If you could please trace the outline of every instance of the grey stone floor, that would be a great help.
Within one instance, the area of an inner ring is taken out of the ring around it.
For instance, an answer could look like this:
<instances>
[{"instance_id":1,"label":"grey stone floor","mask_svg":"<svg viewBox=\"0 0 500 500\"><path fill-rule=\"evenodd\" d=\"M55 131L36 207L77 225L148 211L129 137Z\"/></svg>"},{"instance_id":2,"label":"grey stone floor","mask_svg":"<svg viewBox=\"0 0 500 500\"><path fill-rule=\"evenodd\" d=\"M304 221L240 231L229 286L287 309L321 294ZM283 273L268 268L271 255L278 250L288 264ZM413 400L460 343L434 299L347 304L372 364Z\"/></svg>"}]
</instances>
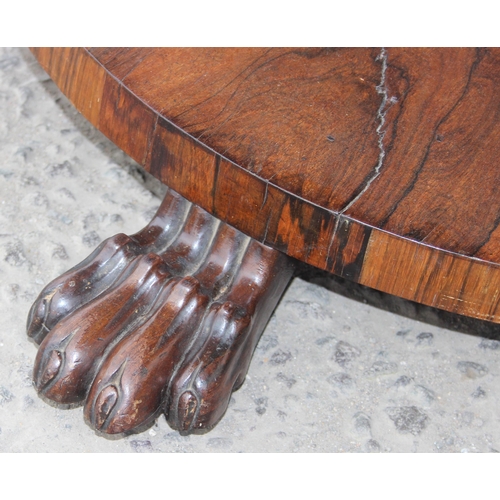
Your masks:
<instances>
[{"instance_id":1,"label":"grey stone floor","mask_svg":"<svg viewBox=\"0 0 500 500\"><path fill-rule=\"evenodd\" d=\"M25 336L25 320L31 304L46 283L84 258L100 241L118 232L133 233L146 224L160 202L143 181L135 164L81 118L25 49L0 49L0 332L0 452L428 452L490 452L500 450L500 342L480 337L497 338L497 328L484 323L464 320L304 269L300 277L294 279L269 323L256 350L245 385L234 394L225 417L215 429L206 435L183 437L170 429L163 417L146 432L114 441L98 437L83 421L81 408L66 410L53 407L39 399L31 384L31 371L37 348Z\"/></svg>"}]
</instances>

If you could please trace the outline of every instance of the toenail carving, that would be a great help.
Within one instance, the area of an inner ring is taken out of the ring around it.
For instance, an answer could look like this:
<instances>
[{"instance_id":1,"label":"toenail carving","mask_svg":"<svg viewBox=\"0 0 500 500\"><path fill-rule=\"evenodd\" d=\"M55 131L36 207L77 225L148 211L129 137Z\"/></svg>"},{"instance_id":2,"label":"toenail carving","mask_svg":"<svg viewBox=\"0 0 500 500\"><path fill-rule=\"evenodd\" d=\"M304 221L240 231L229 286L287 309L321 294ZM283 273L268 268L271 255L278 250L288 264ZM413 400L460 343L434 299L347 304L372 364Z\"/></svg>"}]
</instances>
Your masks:
<instances>
[{"instance_id":1,"label":"toenail carving","mask_svg":"<svg viewBox=\"0 0 500 500\"><path fill-rule=\"evenodd\" d=\"M179 399L178 411L179 419L182 426L179 430L186 432L190 430L194 421L198 404L197 398L195 396L192 392L188 390L183 393Z\"/></svg>"},{"instance_id":2,"label":"toenail carving","mask_svg":"<svg viewBox=\"0 0 500 500\"><path fill-rule=\"evenodd\" d=\"M94 425L97 430L101 430L110 415L116 404L118 399L118 392L117 388L113 385L109 385L103 389L97 398L95 405L95 412Z\"/></svg>"},{"instance_id":3,"label":"toenail carving","mask_svg":"<svg viewBox=\"0 0 500 500\"><path fill-rule=\"evenodd\" d=\"M57 350L52 350L48 356L41 374L36 382L36 386L40 392L42 390L57 376L62 363L62 357L61 352Z\"/></svg>"},{"instance_id":4,"label":"toenail carving","mask_svg":"<svg viewBox=\"0 0 500 500\"><path fill-rule=\"evenodd\" d=\"M120 234L106 240L85 260L46 286L30 310L27 329L29 335L39 346L34 369L34 381L37 391L46 398L60 404L84 404L84 418L89 425L102 434L127 434L140 431L150 425L163 412L173 428L184 434L208 431L222 418L232 393L244 380L254 349L269 318L292 276L293 264L289 258L251 239L169 190L153 220L142 230L131 236Z\"/></svg>"}]
</instances>

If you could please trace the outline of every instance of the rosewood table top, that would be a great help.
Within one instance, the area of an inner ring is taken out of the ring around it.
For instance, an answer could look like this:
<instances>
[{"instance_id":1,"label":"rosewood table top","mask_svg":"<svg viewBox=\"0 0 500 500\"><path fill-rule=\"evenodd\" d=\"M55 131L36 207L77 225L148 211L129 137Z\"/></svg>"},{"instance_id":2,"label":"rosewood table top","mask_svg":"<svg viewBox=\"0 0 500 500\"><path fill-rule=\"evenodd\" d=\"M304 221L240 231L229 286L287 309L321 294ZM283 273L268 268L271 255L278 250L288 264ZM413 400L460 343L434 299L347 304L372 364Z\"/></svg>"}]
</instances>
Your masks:
<instances>
[{"instance_id":1,"label":"rosewood table top","mask_svg":"<svg viewBox=\"0 0 500 500\"><path fill-rule=\"evenodd\" d=\"M31 49L48 74L87 119L155 177L192 202L255 239L294 258L362 284L424 304L484 320L500 323L500 49L327 49L245 48L231 49L129 48L125 49L39 48Z\"/></svg>"}]
</instances>

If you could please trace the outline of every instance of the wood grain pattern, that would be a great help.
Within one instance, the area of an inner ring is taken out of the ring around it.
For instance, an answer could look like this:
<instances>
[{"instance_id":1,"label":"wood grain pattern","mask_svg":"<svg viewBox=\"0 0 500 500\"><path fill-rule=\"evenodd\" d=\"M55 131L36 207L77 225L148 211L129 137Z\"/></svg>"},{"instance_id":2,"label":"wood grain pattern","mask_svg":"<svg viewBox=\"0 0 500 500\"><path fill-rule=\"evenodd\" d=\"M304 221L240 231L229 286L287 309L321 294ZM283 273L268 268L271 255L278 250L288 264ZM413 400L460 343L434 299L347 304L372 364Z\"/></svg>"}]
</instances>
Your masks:
<instances>
[{"instance_id":1,"label":"wood grain pattern","mask_svg":"<svg viewBox=\"0 0 500 500\"><path fill-rule=\"evenodd\" d=\"M263 330L293 273L293 261L281 253L255 241L169 190L154 219L138 233L130 236L119 234L103 242L88 258L47 285L33 305L28 320L28 334L39 346L34 368L34 383L41 396L60 405L85 404L85 419L98 433L123 434L140 431L150 426L162 411L171 426L182 433L207 432L223 417L233 391L243 383L254 350Z\"/></svg>"},{"instance_id":2,"label":"wood grain pattern","mask_svg":"<svg viewBox=\"0 0 500 500\"><path fill-rule=\"evenodd\" d=\"M65 94L92 123L154 175L198 205L252 237L302 261L378 289L451 311L500 323L497 301L500 290L500 50L463 48L433 49L144 49L77 49L33 49L36 57Z\"/></svg>"},{"instance_id":3,"label":"wood grain pattern","mask_svg":"<svg viewBox=\"0 0 500 500\"><path fill-rule=\"evenodd\" d=\"M380 283L387 283L395 295L435 307L485 320L498 319L500 296L498 287L499 273L498 267L433 249L423 245L416 245L410 241L395 237L387 233L379 232L376 236L370 239L359 281L364 284L373 288L380 288ZM407 262L413 263L410 267Z\"/></svg>"}]
</instances>

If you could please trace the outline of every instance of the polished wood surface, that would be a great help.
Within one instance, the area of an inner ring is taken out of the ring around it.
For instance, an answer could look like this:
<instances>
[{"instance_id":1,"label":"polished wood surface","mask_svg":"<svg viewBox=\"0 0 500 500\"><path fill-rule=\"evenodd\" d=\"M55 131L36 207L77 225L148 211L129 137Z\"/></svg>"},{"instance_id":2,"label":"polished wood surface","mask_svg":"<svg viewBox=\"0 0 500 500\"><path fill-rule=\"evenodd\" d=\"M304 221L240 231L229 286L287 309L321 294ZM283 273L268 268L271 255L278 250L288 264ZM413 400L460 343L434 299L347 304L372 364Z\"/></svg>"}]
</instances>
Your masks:
<instances>
[{"instance_id":1,"label":"polished wood surface","mask_svg":"<svg viewBox=\"0 0 500 500\"><path fill-rule=\"evenodd\" d=\"M104 241L88 258L47 285L32 306L28 320L28 334L39 346L34 368L34 384L41 396L59 405L84 404L85 419L98 433L120 435L143 430L152 424L160 413L164 413L171 427L185 434L205 432L217 424L225 412L232 394L244 381L254 349L270 317L292 276L295 262L283 254L261 244L226 224L169 190L151 223L135 235L118 234Z\"/></svg>"},{"instance_id":2,"label":"polished wood surface","mask_svg":"<svg viewBox=\"0 0 500 500\"><path fill-rule=\"evenodd\" d=\"M202 208L254 238L297 259L358 282L418 302L481 319L500 322L500 140L500 50L496 49L207 49L125 49L41 48L32 50L44 68L85 117L153 175Z\"/></svg>"}]
</instances>

